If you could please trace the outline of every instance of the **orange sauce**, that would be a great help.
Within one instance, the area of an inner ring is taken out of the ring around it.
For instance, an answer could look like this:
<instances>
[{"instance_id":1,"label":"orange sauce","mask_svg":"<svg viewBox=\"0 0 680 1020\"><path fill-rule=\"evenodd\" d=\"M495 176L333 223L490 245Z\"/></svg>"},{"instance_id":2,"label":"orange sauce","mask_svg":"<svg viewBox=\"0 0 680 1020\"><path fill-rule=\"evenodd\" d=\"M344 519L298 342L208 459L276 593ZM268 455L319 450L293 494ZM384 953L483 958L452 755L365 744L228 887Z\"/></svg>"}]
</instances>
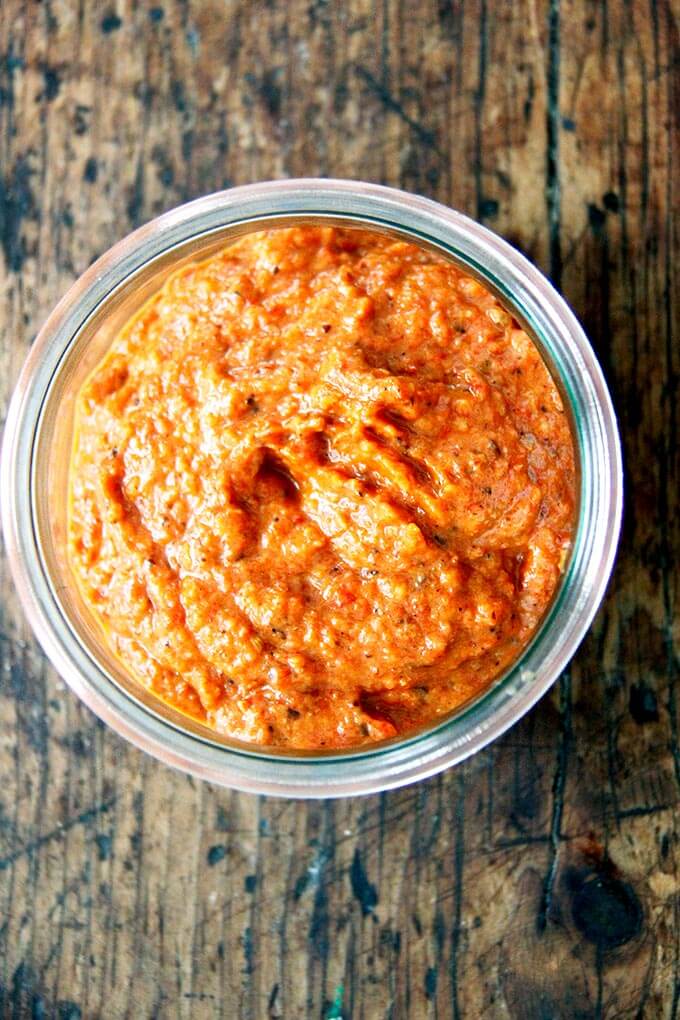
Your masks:
<instances>
[{"instance_id":1,"label":"orange sauce","mask_svg":"<svg viewBox=\"0 0 680 1020\"><path fill-rule=\"evenodd\" d=\"M232 738L279 747L331 749L383 740L431 723L482 692L520 655L555 593L571 540L575 511L575 467L572 437L557 388L531 339L483 286L437 254L386 236L340 228L300 227L250 234L207 261L179 270L124 328L78 395L71 479L69 558L77 583L116 653L139 682L170 704Z\"/></svg>"}]
</instances>

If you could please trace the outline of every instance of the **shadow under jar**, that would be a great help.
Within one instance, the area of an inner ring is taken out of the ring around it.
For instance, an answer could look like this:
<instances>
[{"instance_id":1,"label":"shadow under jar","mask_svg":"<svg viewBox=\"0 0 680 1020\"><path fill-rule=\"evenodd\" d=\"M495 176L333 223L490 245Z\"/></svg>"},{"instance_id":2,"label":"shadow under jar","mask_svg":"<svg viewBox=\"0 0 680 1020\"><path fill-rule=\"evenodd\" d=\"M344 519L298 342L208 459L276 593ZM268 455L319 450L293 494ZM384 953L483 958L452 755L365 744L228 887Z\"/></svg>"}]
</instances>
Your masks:
<instances>
[{"instance_id":1,"label":"shadow under jar","mask_svg":"<svg viewBox=\"0 0 680 1020\"><path fill-rule=\"evenodd\" d=\"M521 717L552 684L571 657L595 614L611 570L620 524L622 489L619 441L609 395L593 353L576 319L545 278L509 245L473 221L428 200L389 189L353 181L303 180L262 183L211 195L165 214L117 244L80 278L51 315L29 355L11 405L4 439L1 485L3 523L11 566L24 609L50 660L80 698L120 734L167 763L211 781L253 792L302 797L343 796L397 787L435 773L479 750ZM570 420L577 463L576 520L571 551L554 597L531 640L510 668L477 697L429 727L384 742L329 752L268 748L229 739L172 708L142 687L112 652L97 620L79 594L67 561L69 466L72 451L75 401L81 387L124 326L170 275L190 263L206 260L246 232L302 224L353 226L391 234L441 253L489 289L532 337L553 377Z\"/></svg>"}]
</instances>

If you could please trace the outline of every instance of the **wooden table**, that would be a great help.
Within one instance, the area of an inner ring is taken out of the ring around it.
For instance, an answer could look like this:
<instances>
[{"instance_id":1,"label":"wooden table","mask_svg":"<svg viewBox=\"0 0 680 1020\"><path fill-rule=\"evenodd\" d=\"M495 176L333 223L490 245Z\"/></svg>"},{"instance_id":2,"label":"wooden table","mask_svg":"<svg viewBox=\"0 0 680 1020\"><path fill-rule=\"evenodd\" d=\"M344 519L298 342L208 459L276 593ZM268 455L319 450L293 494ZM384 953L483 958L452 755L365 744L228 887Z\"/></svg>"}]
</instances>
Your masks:
<instances>
[{"instance_id":1,"label":"wooden table","mask_svg":"<svg viewBox=\"0 0 680 1020\"><path fill-rule=\"evenodd\" d=\"M261 2L3 0L0 16L1 397L7 398L32 338L55 300L93 259L134 226L195 195L257 179L317 174L364 178L402 186L465 210L508 238L547 271L581 317L602 362L620 415L627 467L627 511L618 565L606 602L567 675L527 718L487 751L443 776L397 792L354 801L295 803L235 794L172 772L130 747L96 721L50 669L23 621L5 565L1 576L0 659L0 1000L3 1017L114 1018L476 1018L677 1017L680 1003L680 761L677 662L678 445L677 222L672 219L672 173L678 163L678 29L669 0L469 0L346 0L272 0Z\"/></svg>"}]
</instances>

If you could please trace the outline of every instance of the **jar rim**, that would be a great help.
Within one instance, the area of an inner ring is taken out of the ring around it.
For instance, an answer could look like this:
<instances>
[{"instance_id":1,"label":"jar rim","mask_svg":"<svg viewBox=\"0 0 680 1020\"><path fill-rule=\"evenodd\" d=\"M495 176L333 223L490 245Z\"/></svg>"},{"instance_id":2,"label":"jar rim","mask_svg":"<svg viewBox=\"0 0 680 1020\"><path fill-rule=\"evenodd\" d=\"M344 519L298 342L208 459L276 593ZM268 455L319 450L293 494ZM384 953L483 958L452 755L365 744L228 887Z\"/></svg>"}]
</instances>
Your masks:
<instances>
[{"instance_id":1,"label":"jar rim","mask_svg":"<svg viewBox=\"0 0 680 1020\"><path fill-rule=\"evenodd\" d=\"M423 197L361 181L312 178L263 182L213 193L171 210L124 237L86 270L56 306L36 338L17 383L7 416L0 469L0 510L10 566L22 606L37 637L58 672L81 699L117 732L165 763L217 783L245 791L295 797L332 797L370 793L400 786L434 774L480 750L522 717L556 680L578 647L598 608L612 570L621 523L623 486L620 442L612 403L598 361L577 319L544 275L501 237L462 214ZM166 718L123 691L77 639L42 556L36 506L35 445L52 384L89 319L104 308L120 286L131 281L155 260L171 256L185 244L223 231L259 228L267 221L349 220L363 226L382 226L421 243L436 246L483 280L524 320L562 387L574 425L573 434L581 466L579 511L571 555L555 597L534 635L510 669L470 703L427 728L387 743L335 754L291 753L214 742Z\"/></svg>"}]
</instances>

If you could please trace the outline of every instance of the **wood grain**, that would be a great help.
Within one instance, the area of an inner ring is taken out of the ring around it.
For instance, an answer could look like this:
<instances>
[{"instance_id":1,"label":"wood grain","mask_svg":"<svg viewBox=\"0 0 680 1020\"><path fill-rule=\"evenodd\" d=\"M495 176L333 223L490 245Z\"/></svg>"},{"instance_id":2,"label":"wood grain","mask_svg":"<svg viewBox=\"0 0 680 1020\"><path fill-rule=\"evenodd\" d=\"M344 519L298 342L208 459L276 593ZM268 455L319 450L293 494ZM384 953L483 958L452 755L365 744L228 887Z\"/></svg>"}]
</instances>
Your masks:
<instances>
[{"instance_id":1,"label":"wood grain","mask_svg":"<svg viewBox=\"0 0 680 1020\"><path fill-rule=\"evenodd\" d=\"M429 782L379 797L333 803L293 803L234 794L171 772L123 743L83 709L45 662L22 619L4 561L0 581L0 1009L2 1017L115 1018L462 1018L677 1017L680 1003L680 723L677 686L678 590L677 292L678 8L667 0L420 0L271 0L264 2L5 0L0 8L0 402L4 406L32 338L57 298L89 263L130 228L185 200L218 188L264 178L317 174L363 178L403 186L459 207L502 233L551 274L584 323L605 369L620 416L627 468L627 506L621 551L607 600L567 675L527 718L476 759Z\"/></svg>"}]
</instances>

